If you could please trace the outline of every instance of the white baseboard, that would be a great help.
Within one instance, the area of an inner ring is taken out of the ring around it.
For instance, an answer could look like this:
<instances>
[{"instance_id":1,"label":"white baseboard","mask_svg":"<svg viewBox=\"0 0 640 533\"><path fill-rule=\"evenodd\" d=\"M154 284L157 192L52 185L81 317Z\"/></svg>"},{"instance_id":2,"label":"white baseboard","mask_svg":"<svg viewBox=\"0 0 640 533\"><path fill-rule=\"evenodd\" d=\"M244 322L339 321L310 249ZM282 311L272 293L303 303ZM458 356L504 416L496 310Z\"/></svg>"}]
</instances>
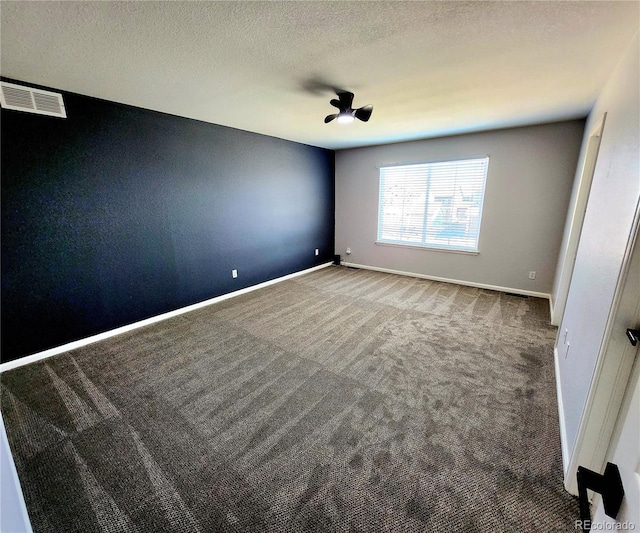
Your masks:
<instances>
[{"instance_id":1,"label":"white baseboard","mask_svg":"<svg viewBox=\"0 0 640 533\"><path fill-rule=\"evenodd\" d=\"M560 376L559 357L557 347L554 347L554 357L555 377L556 385L557 403L559 419L560 439L562 456L563 470L564 476L566 477L569 467L569 463L570 455L567 446L566 428L562 396Z\"/></svg>"},{"instance_id":2,"label":"white baseboard","mask_svg":"<svg viewBox=\"0 0 640 533\"><path fill-rule=\"evenodd\" d=\"M378 271L388 273L420 278L424 279L473 287L497 291L549 299L551 294L513 288L490 285L486 284L453 279L402 271L365 265L358 264L341 261L342 266Z\"/></svg>"},{"instance_id":3,"label":"white baseboard","mask_svg":"<svg viewBox=\"0 0 640 533\"><path fill-rule=\"evenodd\" d=\"M15 360L0 364L0 373L56 355L75 349L136 329L164 320L244 294L296 277L331 266L333 262L329 262L302 271L293 273L213 298L137 322L86 338L30 355Z\"/></svg>"}]
</instances>

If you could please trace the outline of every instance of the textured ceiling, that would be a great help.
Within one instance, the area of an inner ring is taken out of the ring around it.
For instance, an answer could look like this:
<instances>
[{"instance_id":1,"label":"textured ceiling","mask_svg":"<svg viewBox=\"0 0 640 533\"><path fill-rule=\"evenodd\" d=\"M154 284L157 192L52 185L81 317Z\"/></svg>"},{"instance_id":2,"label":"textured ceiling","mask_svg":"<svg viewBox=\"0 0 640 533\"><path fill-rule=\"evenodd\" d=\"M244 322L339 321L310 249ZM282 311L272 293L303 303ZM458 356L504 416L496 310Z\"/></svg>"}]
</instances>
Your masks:
<instances>
[{"instance_id":1,"label":"textured ceiling","mask_svg":"<svg viewBox=\"0 0 640 533\"><path fill-rule=\"evenodd\" d=\"M640 25L640 2L581 1L491 2L310 1L269 2L0 2L1 71L2 76L333 149L584 117L589 111L603 85ZM335 111L329 104L333 87L355 92L354 107L372 104L375 110L369 123L323 124L324 116Z\"/></svg>"}]
</instances>

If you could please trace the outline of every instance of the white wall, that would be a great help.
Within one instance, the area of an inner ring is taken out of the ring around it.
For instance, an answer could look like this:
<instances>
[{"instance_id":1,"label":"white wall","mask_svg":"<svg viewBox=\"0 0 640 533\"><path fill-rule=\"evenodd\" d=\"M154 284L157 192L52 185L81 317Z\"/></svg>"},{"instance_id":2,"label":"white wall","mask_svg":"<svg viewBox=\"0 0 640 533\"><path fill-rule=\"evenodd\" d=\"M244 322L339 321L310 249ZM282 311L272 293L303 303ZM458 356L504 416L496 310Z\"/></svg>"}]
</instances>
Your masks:
<instances>
[{"instance_id":1,"label":"white wall","mask_svg":"<svg viewBox=\"0 0 640 533\"><path fill-rule=\"evenodd\" d=\"M565 449L570 455L574 447L587 397L603 340L625 254L627 250L640 195L640 66L639 42L637 34L599 97L589 117L585 131L589 132L606 111L607 116L595 169L565 310L560 329L558 352L558 366L561 395L560 403L564 420ZM566 344L563 338L568 329ZM581 158L586 156L583 148ZM567 356L567 343L570 348Z\"/></svg>"},{"instance_id":2,"label":"white wall","mask_svg":"<svg viewBox=\"0 0 640 533\"><path fill-rule=\"evenodd\" d=\"M0 414L0 532L9 533L29 533L32 531L16 470L9 445L3 420Z\"/></svg>"},{"instance_id":3,"label":"white wall","mask_svg":"<svg viewBox=\"0 0 640 533\"><path fill-rule=\"evenodd\" d=\"M584 120L566 122L339 151L336 155L336 253L342 256L343 261L363 265L548 295L551 291L573 181L583 133ZM453 253L376 245L378 205L379 164L461 158L488 154L490 158L479 244L480 255L466 255ZM538 272L535 281L527 278L530 271ZM345 256L346 247L351 247L352 255Z\"/></svg>"}]
</instances>

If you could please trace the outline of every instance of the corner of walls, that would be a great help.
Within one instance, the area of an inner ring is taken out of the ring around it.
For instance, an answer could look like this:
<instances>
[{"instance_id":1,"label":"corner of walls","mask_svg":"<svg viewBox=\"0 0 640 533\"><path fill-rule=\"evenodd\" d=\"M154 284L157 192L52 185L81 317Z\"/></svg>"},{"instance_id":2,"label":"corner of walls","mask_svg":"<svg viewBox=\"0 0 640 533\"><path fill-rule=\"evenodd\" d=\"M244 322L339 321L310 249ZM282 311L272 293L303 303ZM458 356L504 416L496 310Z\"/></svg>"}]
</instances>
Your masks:
<instances>
[{"instance_id":1,"label":"corner of walls","mask_svg":"<svg viewBox=\"0 0 640 533\"><path fill-rule=\"evenodd\" d=\"M549 294L549 298L550 322L552 326L558 327L560 324L560 317L556 316L556 311L554 301L554 296L553 292Z\"/></svg>"}]
</instances>

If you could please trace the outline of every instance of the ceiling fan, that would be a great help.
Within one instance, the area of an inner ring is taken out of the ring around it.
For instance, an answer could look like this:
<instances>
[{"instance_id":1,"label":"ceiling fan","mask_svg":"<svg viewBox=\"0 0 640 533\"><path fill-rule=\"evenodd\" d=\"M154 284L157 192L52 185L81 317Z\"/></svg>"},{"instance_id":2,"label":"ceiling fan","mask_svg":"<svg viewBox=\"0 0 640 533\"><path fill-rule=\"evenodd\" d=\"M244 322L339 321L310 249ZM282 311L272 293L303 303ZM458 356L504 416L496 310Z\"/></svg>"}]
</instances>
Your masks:
<instances>
[{"instance_id":1,"label":"ceiling fan","mask_svg":"<svg viewBox=\"0 0 640 533\"><path fill-rule=\"evenodd\" d=\"M337 92L338 99L331 99L330 104L339 109L339 113L326 116L323 122L327 123L337 118L339 123L350 123L356 118L365 122L369 120L373 110L373 105L368 105L360 108L354 109L351 107L353 102L354 94L350 92L342 91L344 92Z\"/></svg>"}]
</instances>

